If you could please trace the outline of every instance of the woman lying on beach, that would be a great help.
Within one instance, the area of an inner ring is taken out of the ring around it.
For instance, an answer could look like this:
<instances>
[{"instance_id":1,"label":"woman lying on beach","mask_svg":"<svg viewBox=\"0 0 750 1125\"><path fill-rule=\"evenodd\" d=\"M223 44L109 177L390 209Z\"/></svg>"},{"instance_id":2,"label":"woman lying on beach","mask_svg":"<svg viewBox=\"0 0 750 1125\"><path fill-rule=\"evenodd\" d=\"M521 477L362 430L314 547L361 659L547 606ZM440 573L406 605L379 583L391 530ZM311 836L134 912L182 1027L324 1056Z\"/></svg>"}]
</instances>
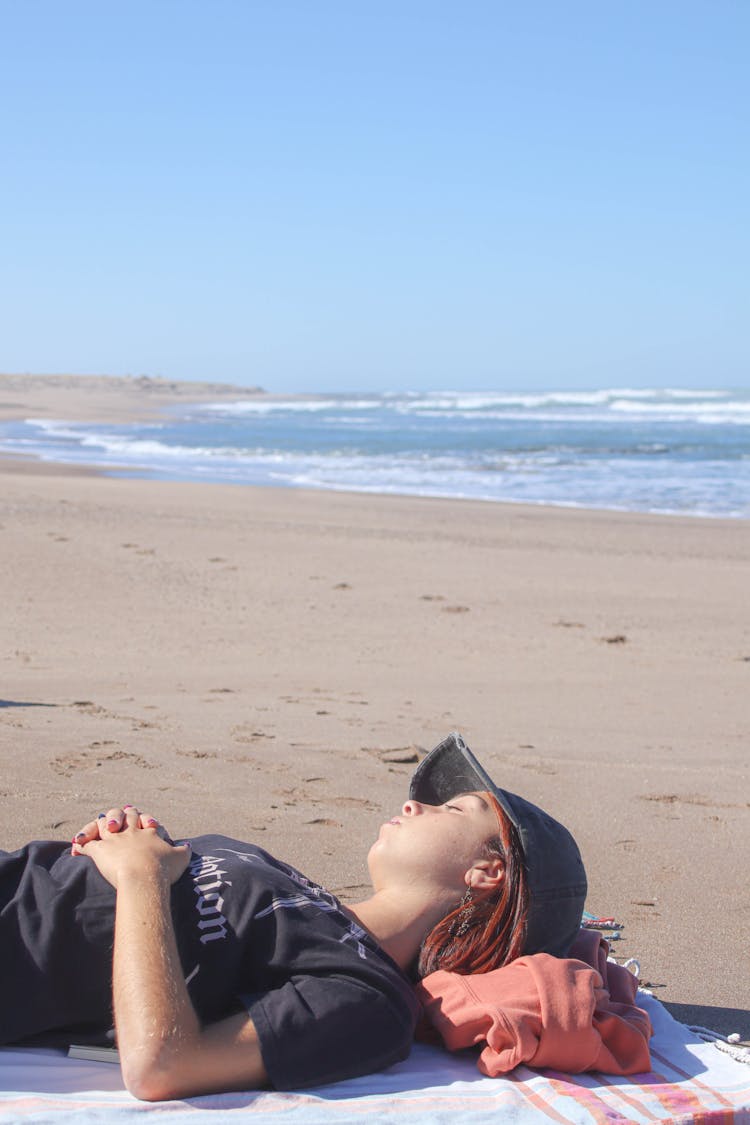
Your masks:
<instances>
[{"instance_id":1,"label":"woman lying on beach","mask_svg":"<svg viewBox=\"0 0 750 1125\"><path fill-rule=\"evenodd\" d=\"M99 815L70 844L35 842L15 853L0 853L0 1043L113 1043L112 1012L125 1084L139 1099L156 1100L271 1085L281 1090L323 1084L379 1070L409 1055L418 1012L412 982L436 969L485 973L527 952L565 955L579 928L587 882L577 846L567 830L535 806L495 785L458 735L450 735L417 767L403 811L383 825L367 856L374 892L356 906L342 906L333 895L258 848L217 834L173 844L154 819L129 806Z\"/></svg>"}]
</instances>

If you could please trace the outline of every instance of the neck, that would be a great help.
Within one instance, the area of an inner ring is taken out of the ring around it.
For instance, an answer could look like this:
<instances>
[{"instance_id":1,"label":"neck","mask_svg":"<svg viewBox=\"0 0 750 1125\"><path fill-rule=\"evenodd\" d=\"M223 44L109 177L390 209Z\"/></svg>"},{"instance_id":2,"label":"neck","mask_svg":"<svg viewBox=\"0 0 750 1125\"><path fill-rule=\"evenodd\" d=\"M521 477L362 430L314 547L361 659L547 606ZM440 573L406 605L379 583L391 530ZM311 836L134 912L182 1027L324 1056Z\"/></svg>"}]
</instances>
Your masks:
<instances>
[{"instance_id":1,"label":"neck","mask_svg":"<svg viewBox=\"0 0 750 1125\"><path fill-rule=\"evenodd\" d=\"M389 888L376 891L371 897L346 909L404 971L408 970L415 960L424 939L434 926L454 904L435 897L423 898L399 889Z\"/></svg>"}]
</instances>

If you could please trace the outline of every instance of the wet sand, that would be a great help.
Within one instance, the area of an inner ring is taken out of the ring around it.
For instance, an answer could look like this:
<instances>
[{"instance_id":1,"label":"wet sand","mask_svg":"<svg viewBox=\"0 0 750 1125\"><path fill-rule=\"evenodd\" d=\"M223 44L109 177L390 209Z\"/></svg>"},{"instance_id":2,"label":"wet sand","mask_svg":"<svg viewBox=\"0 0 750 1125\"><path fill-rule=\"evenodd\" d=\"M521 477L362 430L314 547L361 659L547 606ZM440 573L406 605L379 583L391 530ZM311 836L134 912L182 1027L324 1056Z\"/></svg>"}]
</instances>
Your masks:
<instances>
[{"instance_id":1,"label":"wet sand","mask_svg":"<svg viewBox=\"0 0 750 1125\"><path fill-rule=\"evenodd\" d=\"M0 582L3 588L0 707L1 847L12 848L35 836L66 838L110 801L135 803L159 816L176 836L216 829L258 842L352 900L365 891L367 845L404 799L413 762L451 729L459 729L501 784L543 804L572 828L581 845L590 875L589 908L625 923L617 957L639 957L643 976L680 1017L750 1036L749 778L750 674L750 523L452 501L116 479L34 462L0 460ZM0 417L58 417L86 420L143 416L189 391L89 384L9 386L0 376Z\"/></svg>"}]
</instances>

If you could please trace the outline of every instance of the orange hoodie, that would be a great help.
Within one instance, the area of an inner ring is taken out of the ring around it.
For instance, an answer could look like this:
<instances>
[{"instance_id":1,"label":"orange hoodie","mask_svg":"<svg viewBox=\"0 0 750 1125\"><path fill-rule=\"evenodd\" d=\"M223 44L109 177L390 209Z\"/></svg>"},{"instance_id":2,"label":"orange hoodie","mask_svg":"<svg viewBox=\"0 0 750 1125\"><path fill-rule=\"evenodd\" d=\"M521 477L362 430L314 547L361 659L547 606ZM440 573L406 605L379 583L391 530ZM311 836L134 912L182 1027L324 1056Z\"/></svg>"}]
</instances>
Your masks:
<instances>
[{"instance_id":1,"label":"orange hoodie","mask_svg":"<svg viewBox=\"0 0 750 1125\"><path fill-rule=\"evenodd\" d=\"M573 1073L594 1070L621 1076L651 1070L648 1040L652 1032L648 1014L634 1005L638 982L625 968L606 962L607 944L596 932L583 930L572 951L577 956L562 959L544 953L523 957L499 969L483 974L464 975L439 970L423 979L416 989L426 1017L450 1051L487 1042L478 1059L479 1070L492 1077L502 1074L523 1063L535 1068L548 1067Z\"/></svg>"}]
</instances>

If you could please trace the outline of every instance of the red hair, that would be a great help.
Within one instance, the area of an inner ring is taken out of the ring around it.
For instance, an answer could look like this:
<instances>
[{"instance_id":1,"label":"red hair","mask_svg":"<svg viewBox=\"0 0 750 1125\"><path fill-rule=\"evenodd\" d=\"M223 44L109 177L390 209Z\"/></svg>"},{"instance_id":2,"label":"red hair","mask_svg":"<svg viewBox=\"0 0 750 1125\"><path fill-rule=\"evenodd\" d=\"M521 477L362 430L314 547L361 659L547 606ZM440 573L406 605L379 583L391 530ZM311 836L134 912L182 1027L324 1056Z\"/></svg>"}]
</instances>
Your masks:
<instances>
[{"instance_id":1,"label":"red hair","mask_svg":"<svg viewBox=\"0 0 750 1125\"><path fill-rule=\"evenodd\" d=\"M478 901L464 901L448 913L425 937L420 950L416 974L421 978L439 969L464 973L483 973L500 967L522 955L525 938L529 902L522 848L517 831L494 796L488 793L489 800L498 817L499 833L484 842L484 858L500 857L504 863L505 874L498 892Z\"/></svg>"}]
</instances>

